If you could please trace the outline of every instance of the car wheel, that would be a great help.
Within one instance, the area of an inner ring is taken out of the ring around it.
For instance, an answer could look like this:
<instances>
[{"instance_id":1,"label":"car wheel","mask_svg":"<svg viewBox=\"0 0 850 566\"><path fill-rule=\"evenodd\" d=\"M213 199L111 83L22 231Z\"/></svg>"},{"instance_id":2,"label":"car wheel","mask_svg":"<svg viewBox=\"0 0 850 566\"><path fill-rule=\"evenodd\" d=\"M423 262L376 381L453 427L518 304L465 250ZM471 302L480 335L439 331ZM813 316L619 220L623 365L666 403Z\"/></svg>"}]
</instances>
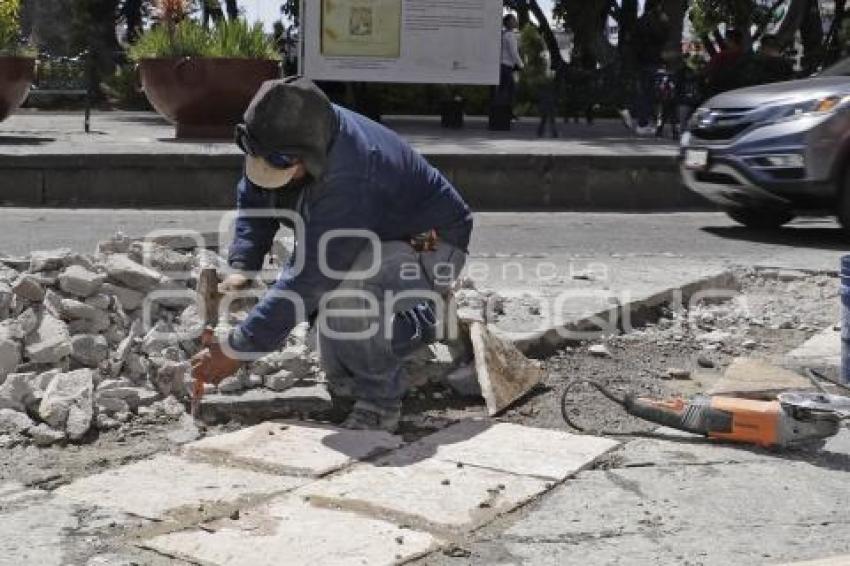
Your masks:
<instances>
[{"instance_id":1,"label":"car wheel","mask_svg":"<svg viewBox=\"0 0 850 566\"><path fill-rule=\"evenodd\" d=\"M791 221L795 216L793 212L785 209L769 209L736 208L726 210L727 215L736 222L749 228L758 229L776 229Z\"/></svg>"}]
</instances>

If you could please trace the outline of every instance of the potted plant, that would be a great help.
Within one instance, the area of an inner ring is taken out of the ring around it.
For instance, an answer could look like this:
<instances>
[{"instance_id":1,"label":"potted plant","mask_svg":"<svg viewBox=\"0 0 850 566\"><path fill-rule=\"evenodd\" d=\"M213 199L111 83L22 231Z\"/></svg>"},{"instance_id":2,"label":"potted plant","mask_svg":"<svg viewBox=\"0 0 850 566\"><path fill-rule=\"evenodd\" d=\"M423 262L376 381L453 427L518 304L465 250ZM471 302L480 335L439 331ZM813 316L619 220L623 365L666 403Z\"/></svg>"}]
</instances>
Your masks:
<instances>
[{"instance_id":1,"label":"potted plant","mask_svg":"<svg viewBox=\"0 0 850 566\"><path fill-rule=\"evenodd\" d=\"M1 0L0 5L0 122L21 105L26 99L33 82L35 67L35 58L32 50L21 41L19 18L20 0Z\"/></svg>"},{"instance_id":2,"label":"potted plant","mask_svg":"<svg viewBox=\"0 0 850 566\"><path fill-rule=\"evenodd\" d=\"M280 76L280 58L272 39L265 34L261 24L250 25L242 19L218 22L210 29L188 17L189 3L185 0L158 0L156 4L158 23L142 35L130 51L130 56L138 65L143 90L151 105L162 115L176 125L176 138L228 138L254 95L263 82Z\"/></svg>"}]
</instances>

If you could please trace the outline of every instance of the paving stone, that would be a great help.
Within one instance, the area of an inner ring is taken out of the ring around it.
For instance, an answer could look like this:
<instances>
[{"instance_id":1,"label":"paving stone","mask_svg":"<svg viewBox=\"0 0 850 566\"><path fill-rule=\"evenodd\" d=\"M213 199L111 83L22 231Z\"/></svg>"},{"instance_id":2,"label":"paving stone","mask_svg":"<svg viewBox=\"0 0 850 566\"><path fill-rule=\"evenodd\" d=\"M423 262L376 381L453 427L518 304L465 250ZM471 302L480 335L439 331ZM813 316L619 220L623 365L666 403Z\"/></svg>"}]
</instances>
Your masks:
<instances>
[{"instance_id":1,"label":"paving stone","mask_svg":"<svg viewBox=\"0 0 850 566\"><path fill-rule=\"evenodd\" d=\"M160 455L153 458L78 480L57 490L58 494L69 499L87 504L116 509L129 514L151 519L165 520L177 513L195 510L202 504L236 503L242 497L268 495L285 492L301 485L308 480L301 478L270 475L228 467L218 467L204 463L192 462L170 455Z\"/></svg>"},{"instance_id":2,"label":"paving stone","mask_svg":"<svg viewBox=\"0 0 850 566\"><path fill-rule=\"evenodd\" d=\"M724 374L706 393L713 395L729 395L756 398L774 399L777 393L787 390L803 390L812 389L812 384L808 379L790 370L775 366L764 360L753 358L737 358L730 365Z\"/></svg>"},{"instance_id":3,"label":"paving stone","mask_svg":"<svg viewBox=\"0 0 850 566\"><path fill-rule=\"evenodd\" d=\"M352 463L398 447L402 444L401 438L382 431L360 431L341 429L332 426L299 424L278 422L267 422L259 425L234 432L204 439L187 446L186 451L191 455L221 458L226 461L284 474L318 477L342 468Z\"/></svg>"},{"instance_id":4,"label":"paving stone","mask_svg":"<svg viewBox=\"0 0 850 566\"><path fill-rule=\"evenodd\" d=\"M238 394L216 394L204 396L200 407L199 416L204 422L211 423L225 422L229 420L235 420L246 423L256 423L260 421L304 415L319 414L329 410L332 405L330 394L324 385L317 384L306 386L294 386L282 392L276 392L264 389L251 389Z\"/></svg>"},{"instance_id":5,"label":"paving stone","mask_svg":"<svg viewBox=\"0 0 850 566\"><path fill-rule=\"evenodd\" d=\"M817 334L800 346L789 353L786 358L788 363L795 365L820 368L829 367L841 367L841 332L832 327Z\"/></svg>"},{"instance_id":6,"label":"paving stone","mask_svg":"<svg viewBox=\"0 0 850 566\"><path fill-rule=\"evenodd\" d=\"M468 531L488 522L497 516L513 509L546 490L551 484L541 479L516 475L434 459L415 461L403 458L397 463L391 455L375 464L360 464L343 473L300 488L296 493L344 509L366 510L373 515L386 515L425 529L452 532Z\"/></svg>"},{"instance_id":7,"label":"paving stone","mask_svg":"<svg viewBox=\"0 0 850 566\"><path fill-rule=\"evenodd\" d=\"M438 541L430 534L409 529L403 529L386 521L359 516L343 511L319 508L292 498L280 498L264 506L242 511L238 521L224 520L205 526L205 530L182 531L157 537L140 545L145 548L199 563L224 566L307 566L322 565L345 566L379 566L403 563L425 554L436 548Z\"/></svg>"},{"instance_id":8,"label":"paving stone","mask_svg":"<svg viewBox=\"0 0 850 566\"><path fill-rule=\"evenodd\" d=\"M495 423L479 420L467 420L431 435L403 449L393 457L396 461L407 456L421 459L431 455L436 459L516 474L525 475L560 481L577 472L610 450L619 445L619 441L587 435L576 435L565 432L524 426L508 423Z\"/></svg>"},{"instance_id":9,"label":"paving stone","mask_svg":"<svg viewBox=\"0 0 850 566\"><path fill-rule=\"evenodd\" d=\"M71 563L63 557L67 539L66 532L79 528L77 509L71 504L59 498L49 497L31 490L25 493L28 500L20 505L9 506L6 499L0 496L0 506L3 510L0 517L0 565L9 566L63 566Z\"/></svg>"},{"instance_id":10,"label":"paving stone","mask_svg":"<svg viewBox=\"0 0 850 566\"><path fill-rule=\"evenodd\" d=\"M482 323L474 322L470 326L470 337L475 354L475 365L479 383L490 415L496 415L529 391L543 379L545 371L539 361L527 359L512 343L497 336Z\"/></svg>"}]
</instances>

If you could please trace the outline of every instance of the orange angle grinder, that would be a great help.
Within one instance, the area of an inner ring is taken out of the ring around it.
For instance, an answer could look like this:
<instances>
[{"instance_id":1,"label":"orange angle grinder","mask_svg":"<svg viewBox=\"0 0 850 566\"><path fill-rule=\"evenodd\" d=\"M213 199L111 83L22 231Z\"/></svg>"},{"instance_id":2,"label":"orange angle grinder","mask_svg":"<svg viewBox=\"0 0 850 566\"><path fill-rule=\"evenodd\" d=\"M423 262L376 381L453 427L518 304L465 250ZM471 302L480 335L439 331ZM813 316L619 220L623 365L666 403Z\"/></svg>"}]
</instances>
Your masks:
<instances>
[{"instance_id":1,"label":"orange angle grinder","mask_svg":"<svg viewBox=\"0 0 850 566\"><path fill-rule=\"evenodd\" d=\"M819 392L789 392L780 394L776 401L762 401L723 396L700 395L688 400L683 399L657 400L637 397L630 394L619 397L600 384L585 380L579 380L570 384L562 396L561 411L565 422L577 430L584 431L583 427L575 425L568 412L568 395L573 386L583 383L593 386L609 399L623 407L627 413L653 423L719 440L780 448L810 445L837 434L843 420L850 419L850 398Z\"/></svg>"}]
</instances>

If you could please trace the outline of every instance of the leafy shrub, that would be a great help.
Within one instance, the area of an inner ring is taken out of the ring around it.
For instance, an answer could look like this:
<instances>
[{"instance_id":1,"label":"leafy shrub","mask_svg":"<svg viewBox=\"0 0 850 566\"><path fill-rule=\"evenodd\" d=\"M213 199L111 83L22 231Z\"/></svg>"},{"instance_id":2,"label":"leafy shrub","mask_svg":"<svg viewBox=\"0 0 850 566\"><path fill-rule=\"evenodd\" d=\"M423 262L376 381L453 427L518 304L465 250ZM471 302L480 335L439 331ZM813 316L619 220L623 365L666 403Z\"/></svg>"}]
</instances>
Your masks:
<instances>
[{"instance_id":1,"label":"leafy shrub","mask_svg":"<svg viewBox=\"0 0 850 566\"><path fill-rule=\"evenodd\" d=\"M34 51L22 41L19 20L20 4L20 0L0 0L0 55L32 55Z\"/></svg>"},{"instance_id":2,"label":"leafy shrub","mask_svg":"<svg viewBox=\"0 0 850 566\"><path fill-rule=\"evenodd\" d=\"M198 22L190 19L185 19L175 24L160 24L144 33L130 51L130 56L134 61L149 58L209 57L220 58L279 59L273 40L265 34L261 24L250 25L243 20L238 20L218 23L211 31Z\"/></svg>"}]
</instances>

